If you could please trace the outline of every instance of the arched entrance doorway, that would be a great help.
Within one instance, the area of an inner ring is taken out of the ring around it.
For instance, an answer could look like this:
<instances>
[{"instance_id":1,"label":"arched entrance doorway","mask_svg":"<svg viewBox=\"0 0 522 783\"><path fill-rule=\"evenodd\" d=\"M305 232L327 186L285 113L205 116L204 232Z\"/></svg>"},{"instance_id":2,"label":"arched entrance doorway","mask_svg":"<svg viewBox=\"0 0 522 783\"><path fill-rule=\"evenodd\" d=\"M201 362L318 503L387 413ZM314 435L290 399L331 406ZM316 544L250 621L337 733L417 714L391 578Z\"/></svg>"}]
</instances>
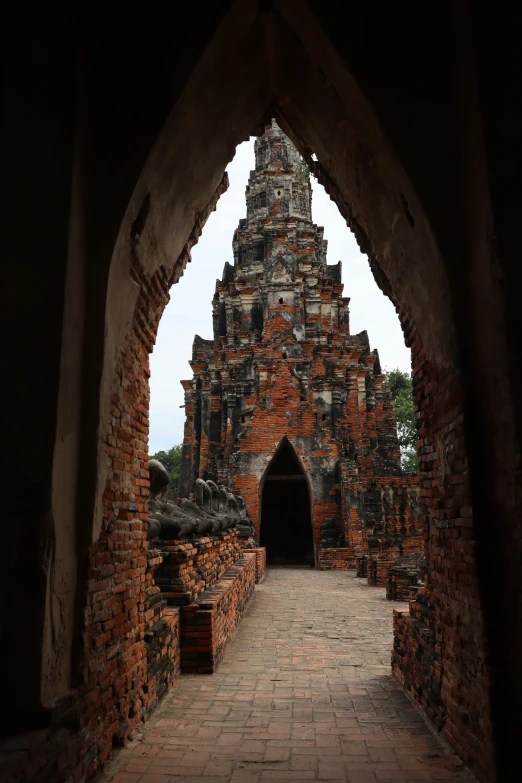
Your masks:
<instances>
[{"instance_id":1,"label":"arched entrance doorway","mask_svg":"<svg viewBox=\"0 0 522 783\"><path fill-rule=\"evenodd\" d=\"M261 485L261 514L260 541L267 551L267 562L274 564L303 564L314 565L314 551L309 484L305 472L292 445L285 437L267 469Z\"/></svg>"}]
</instances>

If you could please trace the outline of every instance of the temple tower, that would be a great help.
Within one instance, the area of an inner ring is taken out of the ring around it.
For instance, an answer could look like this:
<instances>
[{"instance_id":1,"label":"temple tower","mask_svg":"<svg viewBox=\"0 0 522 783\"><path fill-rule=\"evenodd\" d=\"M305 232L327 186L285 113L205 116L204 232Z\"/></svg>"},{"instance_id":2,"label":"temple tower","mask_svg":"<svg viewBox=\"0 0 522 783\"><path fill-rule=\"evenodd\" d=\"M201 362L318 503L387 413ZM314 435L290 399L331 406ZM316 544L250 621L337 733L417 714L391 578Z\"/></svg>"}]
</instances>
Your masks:
<instances>
[{"instance_id":1,"label":"temple tower","mask_svg":"<svg viewBox=\"0 0 522 783\"><path fill-rule=\"evenodd\" d=\"M197 478L210 479L243 496L260 540L272 560L314 561L321 567L352 567L356 556L371 551L397 556L408 553L413 539L417 547L421 537L416 514L417 478L402 474L393 405L376 350L371 351L367 333L349 334L349 299L342 296L341 264L327 265L327 244L321 228L312 223L312 194L308 170L290 141L274 121L255 142L255 169L251 172L246 192L247 218L241 219L233 237L234 265L226 263L213 300L213 340L194 337L191 380L184 381L186 417L179 496L192 497Z\"/></svg>"}]
</instances>

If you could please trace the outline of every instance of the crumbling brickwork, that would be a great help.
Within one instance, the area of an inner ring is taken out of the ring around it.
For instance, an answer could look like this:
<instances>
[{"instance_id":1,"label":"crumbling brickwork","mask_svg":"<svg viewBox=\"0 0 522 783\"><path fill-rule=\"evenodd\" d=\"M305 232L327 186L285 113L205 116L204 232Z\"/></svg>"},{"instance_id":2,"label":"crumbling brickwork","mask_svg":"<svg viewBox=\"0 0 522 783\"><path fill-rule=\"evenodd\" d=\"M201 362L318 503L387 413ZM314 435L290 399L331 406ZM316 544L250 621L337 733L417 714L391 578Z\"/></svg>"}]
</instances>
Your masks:
<instances>
[{"instance_id":1,"label":"crumbling brickwork","mask_svg":"<svg viewBox=\"0 0 522 783\"><path fill-rule=\"evenodd\" d=\"M243 552L237 537L237 531L233 530L192 540L165 541L160 544L163 555L163 562L155 574L155 581L170 606L184 606L192 603L205 591L221 578L228 568L238 560Z\"/></svg>"},{"instance_id":2,"label":"crumbling brickwork","mask_svg":"<svg viewBox=\"0 0 522 783\"><path fill-rule=\"evenodd\" d=\"M184 673L210 674L216 669L253 593L256 581L256 554L252 552L245 552L235 565L231 566L219 580L193 603L181 609L182 638L181 643L181 666Z\"/></svg>"},{"instance_id":3,"label":"crumbling brickwork","mask_svg":"<svg viewBox=\"0 0 522 783\"><path fill-rule=\"evenodd\" d=\"M369 557L367 567L367 577L368 585L382 587L386 585L387 581L388 571L394 561L386 557L378 557Z\"/></svg>"},{"instance_id":4,"label":"crumbling brickwork","mask_svg":"<svg viewBox=\"0 0 522 783\"><path fill-rule=\"evenodd\" d=\"M349 334L349 299L342 296L341 263L330 266L326 263L327 244L322 229L312 223L310 176L294 146L273 121L255 144L256 162L246 191L247 217L240 222L233 239L234 265L226 264L213 301L214 339L208 340L195 336L192 361L193 379L184 381L186 418L179 495L192 498L197 478L210 479L243 496L262 542L264 489L268 481L286 479L282 472L272 477L270 468L283 446L293 452L307 486L316 566L328 568L354 567L356 556L369 551L394 558L422 547L422 534L417 510L418 494L416 477L402 475L393 405L376 350L371 351L367 333Z\"/></svg>"},{"instance_id":5,"label":"crumbling brickwork","mask_svg":"<svg viewBox=\"0 0 522 783\"><path fill-rule=\"evenodd\" d=\"M343 548L339 547L329 548L325 547L319 549L319 568L323 570L346 570L353 567L353 555L350 549L345 547Z\"/></svg>"},{"instance_id":6,"label":"crumbling brickwork","mask_svg":"<svg viewBox=\"0 0 522 783\"><path fill-rule=\"evenodd\" d=\"M491 758L491 745L476 738L480 735L490 737L490 720L486 697L488 686L485 647L482 626L476 621L480 616L480 606L474 562L474 536L462 408L463 391L456 373L436 369L427 361L415 329L406 315L401 313L407 344L411 347L415 394L415 406L419 422L419 461L420 501L426 516L424 586L417 590L407 612L397 611L394 615L394 649L392 655L392 670L395 677L424 709L430 720L472 768L485 764L482 759ZM471 725L479 728L473 737L467 728ZM469 652L472 648L474 652L473 660Z\"/></svg>"},{"instance_id":7,"label":"crumbling brickwork","mask_svg":"<svg viewBox=\"0 0 522 783\"><path fill-rule=\"evenodd\" d=\"M77 600L83 602L82 625L74 675L75 686L52 707L49 727L37 735L27 735L27 742L20 742L17 755L8 759L1 772L2 783L14 780L61 783L70 780L89 779L99 771L115 747L126 744L138 725L148 717L180 671L180 628L179 609L168 605L153 577L163 561L163 553L147 544L149 478L148 463L149 358L156 338L159 321L169 298L169 288L179 279L205 222L227 185L226 174L206 210L197 216L196 225L177 263L168 270L161 265L152 276L145 275L140 259L140 235L148 208L146 199L132 229L131 273L139 291L129 332L119 351L111 401L110 428L104 439L102 460L106 467L101 528L97 541L89 547L84 592Z\"/></svg>"},{"instance_id":8,"label":"crumbling brickwork","mask_svg":"<svg viewBox=\"0 0 522 783\"><path fill-rule=\"evenodd\" d=\"M519 100L520 52L514 2L500 12L491 4L456 3L454 13L439 3L343 4L306 0L292 3L198 3L142 4L139 15L107 7L95 18L86 4L80 32L69 12L54 14L49 22L40 8L18 3L6 56L6 191L3 274L7 380L3 439L24 445L24 459L10 459L2 471L5 503L3 589L4 730L19 735L2 746L2 760L18 768L4 780L40 780L81 779L97 770L110 737L117 743L129 706L117 680L133 667L145 649L117 628L103 648L115 670L90 669L91 649L83 635L97 619L90 610L90 591L106 580L118 590L114 612L131 617L135 584L146 584L145 544L133 551L112 522L126 518L135 469L134 456L117 478L121 497L101 526L102 495L115 464L140 437L122 440L111 457L103 448L111 426L111 393L127 378L129 335L139 329L154 338L155 326L145 307L134 320L135 300L166 281L236 147L273 108L353 230L381 288L398 308L413 354L418 404L422 525L426 529L428 612L421 622L432 632L424 660L439 661L417 698L438 708L444 733L484 782L519 780L518 740L522 734L522 609L520 459L522 407L519 230L521 109ZM129 246L138 234L143 276L136 280ZM98 724L78 723L86 704L98 700ZM90 567L107 554L115 570L92 575ZM121 406L123 418L144 424L131 405ZM404 675L414 686L420 681L413 668ZM415 627L415 620L404 614L400 627ZM146 222L139 207L146 200L151 208ZM144 671L135 669L141 695Z\"/></svg>"},{"instance_id":9,"label":"crumbling brickwork","mask_svg":"<svg viewBox=\"0 0 522 783\"><path fill-rule=\"evenodd\" d=\"M256 548L245 548L244 551L247 552L254 552L256 556L256 575L255 579L256 583L260 583L264 580L266 573L266 547L258 547Z\"/></svg>"},{"instance_id":10,"label":"crumbling brickwork","mask_svg":"<svg viewBox=\"0 0 522 783\"><path fill-rule=\"evenodd\" d=\"M386 586L386 596L388 600L399 601L406 601L413 595L422 584L424 577L423 572L425 565L424 557L419 553L415 555L411 555L397 559L388 570Z\"/></svg>"}]
</instances>

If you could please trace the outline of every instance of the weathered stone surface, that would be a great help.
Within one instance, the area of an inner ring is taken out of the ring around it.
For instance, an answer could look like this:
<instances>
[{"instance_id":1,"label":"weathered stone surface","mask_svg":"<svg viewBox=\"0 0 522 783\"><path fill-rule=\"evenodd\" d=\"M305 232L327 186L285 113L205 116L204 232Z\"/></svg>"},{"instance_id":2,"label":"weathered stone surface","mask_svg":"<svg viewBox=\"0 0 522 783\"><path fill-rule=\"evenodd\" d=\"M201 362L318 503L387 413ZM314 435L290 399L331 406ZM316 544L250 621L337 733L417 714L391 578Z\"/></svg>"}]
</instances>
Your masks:
<instances>
[{"instance_id":1,"label":"weathered stone surface","mask_svg":"<svg viewBox=\"0 0 522 783\"><path fill-rule=\"evenodd\" d=\"M484 781L519 780L522 688L520 441L521 426L520 211L520 54L515 4L501 13L491 4L457 4L453 15L439 4L326 3L322 1L245 3L143 4L138 14L108 11L94 20L92 4L82 4L81 42L70 12L55 14L50 25L41 9L18 4L6 57L4 256L4 335L7 373L4 442L24 444L24 460L38 476L21 472L19 460L8 459L4 472L6 508L2 601L5 690L4 730L23 732L53 723L40 755L20 761L18 777L56 781L93 776L123 732L150 682L142 663L142 586L148 585L145 536L137 538L136 520L147 521L148 360L170 284L179 280L233 149L274 109L355 233L378 282L397 308L413 358L421 472L420 514L426 526L427 581L423 607L424 653L434 670L424 681L411 669L419 700L437 709L445 735ZM116 623L98 650L93 642L103 622ZM64 702L78 708L63 724ZM108 600L114 617L104 621Z\"/></svg>"},{"instance_id":2,"label":"weathered stone surface","mask_svg":"<svg viewBox=\"0 0 522 783\"><path fill-rule=\"evenodd\" d=\"M216 670L247 606L248 602L253 594L256 581L256 554L252 551L243 553L238 561L224 572L223 576L191 604L181 609L182 638L181 643L181 667L183 672L211 674Z\"/></svg>"},{"instance_id":3,"label":"weathered stone surface","mask_svg":"<svg viewBox=\"0 0 522 783\"><path fill-rule=\"evenodd\" d=\"M158 460L149 460L149 469L151 476L151 494L149 498L149 521L147 538L170 541L188 538L196 538L236 527L240 538L249 539L253 537L254 531L253 522L246 516L246 508L243 498L234 496L223 487L218 487L211 481L205 482L200 479L196 480L196 502L183 498L176 504L163 500L163 490L168 485L169 474Z\"/></svg>"},{"instance_id":4,"label":"weathered stone surface","mask_svg":"<svg viewBox=\"0 0 522 783\"><path fill-rule=\"evenodd\" d=\"M149 460L149 470L150 492L151 496L154 497L167 487L170 481L170 477L168 471L160 461L153 459Z\"/></svg>"},{"instance_id":5,"label":"weathered stone surface","mask_svg":"<svg viewBox=\"0 0 522 783\"><path fill-rule=\"evenodd\" d=\"M262 503L267 506L268 481L293 479L310 497L311 546L318 567L354 567L357 555L370 551L392 559L424 547L418 511L418 478L402 475L393 406L376 350L371 351L367 333L349 334L349 299L342 296L341 263L327 266L324 232L312 222L309 171L288 138L273 121L256 143L256 162L246 191L247 217L241 220L233 239L234 265L226 264L213 301L214 340L195 337L192 357L193 379L184 381L186 418L179 496L197 499L204 479L223 484L242 494L254 524L256 539L264 536ZM283 545L288 551L304 533L300 530ZM338 557L320 555L325 550L341 550ZM277 458L283 466L272 475ZM280 536L284 535L282 518Z\"/></svg>"},{"instance_id":6,"label":"weathered stone surface","mask_svg":"<svg viewBox=\"0 0 522 783\"><path fill-rule=\"evenodd\" d=\"M420 553L414 554L399 558L393 562L387 572L386 591L386 596L388 600L398 600L405 601L415 594L418 588L423 584L426 567L426 562L424 556Z\"/></svg>"},{"instance_id":7,"label":"weathered stone surface","mask_svg":"<svg viewBox=\"0 0 522 783\"><path fill-rule=\"evenodd\" d=\"M211 677L182 677L177 687L143 732L139 742L121 752L107 770L100 783L163 783L186 780L201 783L265 783L269 781L335 781L353 783L456 781L471 783L475 780L462 763L439 742L425 720L390 675L388 662L392 640L391 617L395 605L385 601L382 589L370 590L350 573L322 573L305 569L271 568L265 583L256 591L216 673ZM195 628L209 627L211 610L206 615Z\"/></svg>"}]
</instances>

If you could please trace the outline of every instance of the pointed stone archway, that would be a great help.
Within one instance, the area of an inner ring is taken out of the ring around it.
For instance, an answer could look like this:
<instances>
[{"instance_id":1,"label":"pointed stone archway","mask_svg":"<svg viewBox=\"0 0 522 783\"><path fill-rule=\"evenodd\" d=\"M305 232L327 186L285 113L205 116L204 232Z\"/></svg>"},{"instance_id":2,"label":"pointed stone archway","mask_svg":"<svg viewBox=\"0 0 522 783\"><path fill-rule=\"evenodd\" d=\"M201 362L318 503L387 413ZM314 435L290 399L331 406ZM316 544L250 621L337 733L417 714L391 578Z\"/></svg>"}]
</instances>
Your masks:
<instances>
[{"instance_id":1,"label":"pointed stone archway","mask_svg":"<svg viewBox=\"0 0 522 783\"><path fill-rule=\"evenodd\" d=\"M46 758L60 759L60 778L66 779L79 764L87 777L99 770L114 743L126 741L152 699L143 638L127 631L142 624L147 562L141 523L146 523L148 359L170 284L177 281L221 188L221 175L237 144L270 116L277 116L332 196L367 253L378 282L396 305L413 355L422 481L420 512L425 522L429 578L421 620L404 618L406 640L418 632L419 648L411 645L400 680L484 781L515 778L519 768L522 626L512 619L519 616L519 500L520 406L513 405L520 385L518 279L517 187L520 165L511 140L519 118L510 104L518 74L513 46L504 45L506 16L485 7L474 15L460 2L449 16L434 4L401 9L280 0L268 4L243 0L207 7L169 4L167 12L107 13L99 25L94 9L81 3L81 36L75 38L76 16L64 15L51 25L25 14L8 50L8 193L6 289L16 334L9 330L11 388L15 399L3 438L26 443L26 463L39 466L34 477L12 460L4 474L10 499L4 577L4 629L17 645L3 644L10 675L5 691L7 729L23 731L52 722L55 731L74 724L99 694L104 707L97 730L74 738L65 765L62 741L44 743ZM103 590L114 598L121 623L99 634ZM115 570L114 555L125 539L122 570ZM34 406L33 378L47 376ZM114 684L107 675L106 662L123 674ZM61 708L72 701L75 715Z\"/></svg>"},{"instance_id":2,"label":"pointed stone archway","mask_svg":"<svg viewBox=\"0 0 522 783\"><path fill-rule=\"evenodd\" d=\"M260 541L267 551L267 560L268 564L314 565L315 560L313 539L311 489L308 476L294 448L286 436L281 442L267 468L260 484Z\"/></svg>"}]
</instances>

